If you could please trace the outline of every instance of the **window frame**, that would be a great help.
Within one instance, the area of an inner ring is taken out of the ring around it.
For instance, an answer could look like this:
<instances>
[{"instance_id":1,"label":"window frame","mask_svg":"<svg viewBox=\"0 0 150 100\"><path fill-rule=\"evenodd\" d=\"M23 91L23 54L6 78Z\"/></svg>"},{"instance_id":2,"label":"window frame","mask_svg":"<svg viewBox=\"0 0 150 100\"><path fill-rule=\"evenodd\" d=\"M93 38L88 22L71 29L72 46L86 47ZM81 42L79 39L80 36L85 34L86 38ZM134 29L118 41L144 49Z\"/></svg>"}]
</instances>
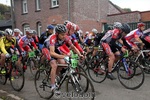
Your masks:
<instances>
[{"instance_id":1,"label":"window frame","mask_svg":"<svg viewBox=\"0 0 150 100\"><path fill-rule=\"evenodd\" d=\"M28 7L27 0L22 0L22 13L24 14L28 13ZM25 6L25 4L26 4L26 5Z\"/></svg>"},{"instance_id":2,"label":"window frame","mask_svg":"<svg viewBox=\"0 0 150 100\"><path fill-rule=\"evenodd\" d=\"M41 6L40 2L42 1L39 0L35 0L35 7L36 11L40 11L41 10Z\"/></svg>"},{"instance_id":3,"label":"window frame","mask_svg":"<svg viewBox=\"0 0 150 100\"><path fill-rule=\"evenodd\" d=\"M59 0L51 0L51 8L54 8L59 6ZM54 2L56 2L55 6L54 3Z\"/></svg>"},{"instance_id":4,"label":"window frame","mask_svg":"<svg viewBox=\"0 0 150 100\"><path fill-rule=\"evenodd\" d=\"M42 23L41 22L37 22L37 33L39 37L40 37L42 30Z\"/></svg>"}]
</instances>

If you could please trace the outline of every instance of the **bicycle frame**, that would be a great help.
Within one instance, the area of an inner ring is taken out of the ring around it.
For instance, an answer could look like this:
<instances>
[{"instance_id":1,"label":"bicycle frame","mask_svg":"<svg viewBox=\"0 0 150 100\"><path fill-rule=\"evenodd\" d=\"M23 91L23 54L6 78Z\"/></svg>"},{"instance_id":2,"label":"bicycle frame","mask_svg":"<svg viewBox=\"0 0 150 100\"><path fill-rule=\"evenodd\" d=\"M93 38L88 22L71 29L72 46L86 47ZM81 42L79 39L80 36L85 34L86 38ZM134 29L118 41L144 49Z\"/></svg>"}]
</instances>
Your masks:
<instances>
[{"instance_id":1,"label":"bicycle frame","mask_svg":"<svg viewBox=\"0 0 150 100\"><path fill-rule=\"evenodd\" d=\"M150 52L150 50L140 50L140 52L136 58L135 61L136 62L141 55L143 58L145 58L144 52L145 53L146 53Z\"/></svg>"}]
</instances>

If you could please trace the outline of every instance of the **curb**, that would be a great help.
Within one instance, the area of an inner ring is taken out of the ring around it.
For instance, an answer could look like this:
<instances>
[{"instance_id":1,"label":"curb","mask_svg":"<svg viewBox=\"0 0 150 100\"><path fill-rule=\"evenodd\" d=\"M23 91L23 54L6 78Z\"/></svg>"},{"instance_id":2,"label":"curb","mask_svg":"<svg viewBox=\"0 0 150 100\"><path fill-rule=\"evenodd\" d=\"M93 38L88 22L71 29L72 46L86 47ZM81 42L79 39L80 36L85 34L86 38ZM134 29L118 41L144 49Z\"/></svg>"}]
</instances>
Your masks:
<instances>
[{"instance_id":1,"label":"curb","mask_svg":"<svg viewBox=\"0 0 150 100\"><path fill-rule=\"evenodd\" d=\"M0 90L0 100L25 100L13 94L11 94L3 90Z\"/></svg>"}]
</instances>

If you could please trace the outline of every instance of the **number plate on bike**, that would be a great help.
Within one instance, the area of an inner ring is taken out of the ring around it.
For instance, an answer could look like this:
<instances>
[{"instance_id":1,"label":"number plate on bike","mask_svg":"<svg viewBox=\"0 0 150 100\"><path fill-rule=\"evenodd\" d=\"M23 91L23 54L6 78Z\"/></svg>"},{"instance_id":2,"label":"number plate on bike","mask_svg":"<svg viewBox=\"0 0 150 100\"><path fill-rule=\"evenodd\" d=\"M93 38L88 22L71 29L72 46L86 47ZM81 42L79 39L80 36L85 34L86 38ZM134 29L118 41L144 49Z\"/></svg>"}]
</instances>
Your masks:
<instances>
[{"instance_id":1,"label":"number plate on bike","mask_svg":"<svg viewBox=\"0 0 150 100\"><path fill-rule=\"evenodd\" d=\"M74 59L71 59L71 64L72 68L76 68L78 63L78 60Z\"/></svg>"},{"instance_id":2,"label":"number plate on bike","mask_svg":"<svg viewBox=\"0 0 150 100\"><path fill-rule=\"evenodd\" d=\"M15 54L11 56L13 57L11 58L12 62L14 62L18 60L18 56Z\"/></svg>"},{"instance_id":3,"label":"number plate on bike","mask_svg":"<svg viewBox=\"0 0 150 100\"><path fill-rule=\"evenodd\" d=\"M30 58L35 57L35 52L33 51L31 52L29 52L29 56Z\"/></svg>"}]
</instances>

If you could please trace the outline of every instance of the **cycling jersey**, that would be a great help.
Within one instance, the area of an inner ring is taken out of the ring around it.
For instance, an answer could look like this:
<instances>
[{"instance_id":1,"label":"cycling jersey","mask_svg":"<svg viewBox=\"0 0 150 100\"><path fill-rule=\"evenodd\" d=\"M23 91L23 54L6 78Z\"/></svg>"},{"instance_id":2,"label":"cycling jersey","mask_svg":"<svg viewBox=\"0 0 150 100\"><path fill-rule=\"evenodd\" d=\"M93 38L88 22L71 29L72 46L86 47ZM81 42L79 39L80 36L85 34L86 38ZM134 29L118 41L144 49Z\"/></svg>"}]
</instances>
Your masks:
<instances>
[{"instance_id":1,"label":"cycling jersey","mask_svg":"<svg viewBox=\"0 0 150 100\"><path fill-rule=\"evenodd\" d=\"M150 29L148 29L144 31L142 36L141 37L142 42L144 43L146 48L150 49Z\"/></svg>"},{"instance_id":2,"label":"cycling jersey","mask_svg":"<svg viewBox=\"0 0 150 100\"><path fill-rule=\"evenodd\" d=\"M31 44L36 50L37 48L37 47L35 43L33 38L29 38L31 39L27 38L26 34L25 36L21 37L19 41L18 42L19 45L21 49L21 51L28 51L30 49L29 44Z\"/></svg>"},{"instance_id":3,"label":"cycling jersey","mask_svg":"<svg viewBox=\"0 0 150 100\"><path fill-rule=\"evenodd\" d=\"M83 50L78 43L76 35L76 33L75 33L71 35L70 38L75 47L81 52L83 53ZM78 36L78 38L79 38L79 37Z\"/></svg>"},{"instance_id":4,"label":"cycling jersey","mask_svg":"<svg viewBox=\"0 0 150 100\"><path fill-rule=\"evenodd\" d=\"M17 44L15 37L14 36L11 40L7 40L5 35L4 37L0 38L0 51L5 54L9 53L8 52L8 50L12 45L16 46Z\"/></svg>"},{"instance_id":5,"label":"cycling jersey","mask_svg":"<svg viewBox=\"0 0 150 100\"><path fill-rule=\"evenodd\" d=\"M59 54L64 53L68 53L66 54L70 53L70 52L67 46L71 46L72 44L71 40L69 39L71 38L66 35L64 40L60 40L58 39L56 34L54 34L50 36L45 40L44 44L48 49L50 45L51 46L55 46L55 52Z\"/></svg>"},{"instance_id":6,"label":"cycling jersey","mask_svg":"<svg viewBox=\"0 0 150 100\"><path fill-rule=\"evenodd\" d=\"M130 33L125 36L125 39L130 46L133 47L131 46L135 46L137 45L133 42L135 42L135 38L138 38L143 35L143 32L141 30L137 29L134 30L130 32Z\"/></svg>"},{"instance_id":7,"label":"cycling jersey","mask_svg":"<svg viewBox=\"0 0 150 100\"><path fill-rule=\"evenodd\" d=\"M17 37L14 33L13 35L16 39L18 42L21 37L20 33Z\"/></svg>"},{"instance_id":8,"label":"cycling jersey","mask_svg":"<svg viewBox=\"0 0 150 100\"><path fill-rule=\"evenodd\" d=\"M43 45L45 40L51 35L52 34L50 34L46 31L47 32L42 33L39 39L39 48L42 49L44 45Z\"/></svg>"},{"instance_id":9,"label":"cycling jersey","mask_svg":"<svg viewBox=\"0 0 150 100\"><path fill-rule=\"evenodd\" d=\"M111 52L115 53L116 51L121 50L121 45L120 47L117 43L116 45L117 41L118 40L122 37L121 32L121 30L117 29L112 29L114 30L110 30L106 33L105 34L102 38L101 40L102 46L104 50L107 54L110 54Z\"/></svg>"},{"instance_id":10,"label":"cycling jersey","mask_svg":"<svg viewBox=\"0 0 150 100\"><path fill-rule=\"evenodd\" d=\"M93 33L89 33L85 40L84 39L84 43L85 43L89 46L92 44L95 37L95 34Z\"/></svg>"}]
</instances>

